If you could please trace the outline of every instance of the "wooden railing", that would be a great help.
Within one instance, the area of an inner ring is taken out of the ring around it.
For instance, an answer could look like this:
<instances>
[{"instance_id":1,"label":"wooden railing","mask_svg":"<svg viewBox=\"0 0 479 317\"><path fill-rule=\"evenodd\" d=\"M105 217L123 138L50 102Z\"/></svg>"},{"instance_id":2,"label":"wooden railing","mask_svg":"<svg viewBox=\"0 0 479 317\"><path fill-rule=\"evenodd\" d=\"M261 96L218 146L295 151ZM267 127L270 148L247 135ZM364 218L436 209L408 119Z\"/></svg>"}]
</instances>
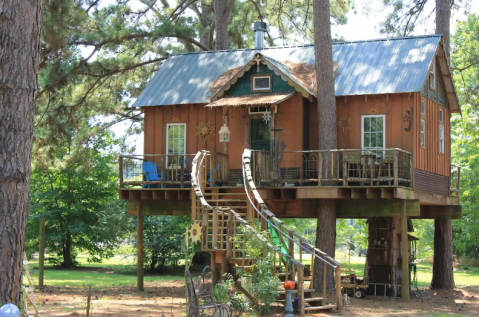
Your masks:
<instances>
[{"instance_id":1,"label":"wooden railing","mask_svg":"<svg viewBox=\"0 0 479 317\"><path fill-rule=\"evenodd\" d=\"M453 195L451 194L459 195L460 191L461 168L462 167L458 166L451 164L450 181L450 194Z\"/></svg>"},{"instance_id":2,"label":"wooden railing","mask_svg":"<svg viewBox=\"0 0 479 317\"><path fill-rule=\"evenodd\" d=\"M341 280L340 263L328 255L311 244L307 242L305 238L295 233L288 227L270 211L257 190L253 176L251 163L252 151L247 149L243 153L243 167L245 184L245 188L249 202L247 212L247 219L250 224L262 230L267 230L271 239L271 243L280 249L285 247L288 251L288 255L293 258L295 257L294 248L295 250L295 244L299 246L299 261L301 262L309 256L311 260L311 284L314 285L314 266L318 261L324 265L323 290L323 297L326 298L326 274L328 266L334 269L335 274L335 299L338 310L342 308Z\"/></svg>"},{"instance_id":3,"label":"wooden railing","mask_svg":"<svg viewBox=\"0 0 479 317\"><path fill-rule=\"evenodd\" d=\"M279 171L273 171L272 166L271 153L263 151L251 151L251 169L254 182L257 186L273 187L279 186L315 186L399 186L412 187L412 173L413 169L412 154L406 151L394 148L394 149L369 150L351 149L342 149L322 151L295 151L282 153L280 158Z\"/></svg>"},{"instance_id":4,"label":"wooden railing","mask_svg":"<svg viewBox=\"0 0 479 317\"><path fill-rule=\"evenodd\" d=\"M120 188L124 188L127 186L139 186L153 188L191 188L191 183L192 161L195 154L145 154L141 155L119 155L119 168ZM208 167L205 175L208 175L208 185L212 186L227 183L228 177L228 156L221 153L213 153L211 163Z\"/></svg>"},{"instance_id":5,"label":"wooden railing","mask_svg":"<svg viewBox=\"0 0 479 317\"><path fill-rule=\"evenodd\" d=\"M303 289L304 273L304 264L298 261L292 256L283 252L270 241L264 239L262 235L257 231L258 227L245 220L237 213L229 207L211 206L207 201L205 197L204 190L207 184L207 180L205 172L208 165L209 155L208 151L200 151L193 160L192 187L195 198L192 203L193 213L193 220L200 221L202 225L202 250L215 251L224 251L226 254L226 258L233 258L240 262L239 266L244 267L249 260L247 252L245 250L245 244L249 234L254 234L264 242L265 253L272 253L274 261L274 274L277 274L276 264L279 263L285 264L285 272L287 276L298 281L298 297L301 316L304 316L304 293ZM242 244L242 248L238 246Z\"/></svg>"}]
</instances>

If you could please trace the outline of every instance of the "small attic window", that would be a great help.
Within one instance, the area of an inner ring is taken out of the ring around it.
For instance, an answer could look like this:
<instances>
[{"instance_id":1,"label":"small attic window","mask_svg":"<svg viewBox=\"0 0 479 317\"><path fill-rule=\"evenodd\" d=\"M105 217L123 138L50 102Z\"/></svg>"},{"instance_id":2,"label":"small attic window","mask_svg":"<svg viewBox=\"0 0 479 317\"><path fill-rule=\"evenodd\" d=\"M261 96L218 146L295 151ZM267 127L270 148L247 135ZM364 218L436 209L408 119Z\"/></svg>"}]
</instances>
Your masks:
<instances>
[{"instance_id":1,"label":"small attic window","mask_svg":"<svg viewBox=\"0 0 479 317\"><path fill-rule=\"evenodd\" d=\"M270 75L254 75L256 76L252 76L251 90L257 92L271 92L272 90L271 86L272 76Z\"/></svg>"},{"instance_id":2,"label":"small attic window","mask_svg":"<svg viewBox=\"0 0 479 317\"><path fill-rule=\"evenodd\" d=\"M436 88L436 58L434 57L432 61L432 65L431 70L429 77L429 84L431 89L435 90Z\"/></svg>"}]
</instances>

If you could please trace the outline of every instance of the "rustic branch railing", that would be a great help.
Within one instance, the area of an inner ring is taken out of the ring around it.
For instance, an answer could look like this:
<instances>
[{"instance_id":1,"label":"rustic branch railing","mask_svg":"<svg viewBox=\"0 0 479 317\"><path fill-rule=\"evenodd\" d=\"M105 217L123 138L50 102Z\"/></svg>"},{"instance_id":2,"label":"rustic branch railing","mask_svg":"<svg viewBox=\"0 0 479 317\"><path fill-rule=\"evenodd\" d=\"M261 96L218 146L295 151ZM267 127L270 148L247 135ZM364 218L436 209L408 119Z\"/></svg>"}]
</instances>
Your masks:
<instances>
[{"instance_id":1,"label":"rustic branch railing","mask_svg":"<svg viewBox=\"0 0 479 317\"><path fill-rule=\"evenodd\" d=\"M240 215L228 207L221 207L211 206L204 197L204 189L207 183L207 179L205 176L205 169L212 163L207 162L210 158L208 151L200 151L193 160L192 175L192 186L196 199L197 203L193 203L193 215L201 215L201 217L193 216L193 219L199 219L202 224L203 235L202 246L202 250L219 251L226 251L226 258L234 259L240 261L242 267L244 267L249 259L245 250L245 246L247 235L245 228L263 241L265 246L265 252L272 252L274 261L274 273L277 274L276 263L284 262L286 268L285 272L286 276L294 275L298 282L301 281L298 285L298 298L300 302L300 314L304 317L304 293L302 288L304 277L304 265L293 257L283 252L269 241L265 240L258 232L256 228L239 216ZM226 234L224 229L226 227Z\"/></svg>"},{"instance_id":2,"label":"rustic branch railing","mask_svg":"<svg viewBox=\"0 0 479 317\"><path fill-rule=\"evenodd\" d=\"M451 164L450 181L450 195L454 194L459 195L460 191L461 168L462 167L458 166Z\"/></svg>"},{"instance_id":3,"label":"rustic branch railing","mask_svg":"<svg viewBox=\"0 0 479 317\"><path fill-rule=\"evenodd\" d=\"M125 188L125 186L139 186L153 188L191 188L191 183L192 161L196 154L145 154L141 155L120 155L119 160L120 188ZM221 153L214 153L211 161L211 165L207 168L206 174L208 177L208 184L211 186L226 183L228 178L228 156Z\"/></svg>"},{"instance_id":4,"label":"rustic branch railing","mask_svg":"<svg viewBox=\"0 0 479 317\"><path fill-rule=\"evenodd\" d=\"M253 177L251 164L252 150L245 149L243 156L243 168L245 184L245 188L249 202L247 212L247 219L250 224L255 227L262 230L267 230L272 244L278 243L274 246L280 249L288 249L288 255L293 258L295 257L294 249L294 244L299 245L299 261L303 262L303 253L306 256L311 256L311 284L314 285L314 264L318 261L324 264L324 270L326 271L328 266L332 267L335 272L335 299L338 310L342 308L341 280L340 275L340 263L322 251L307 243L305 238L295 233L289 228L268 209L258 192ZM323 297L326 298L326 277L323 280ZM304 301L301 306L304 310Z\"/></svg>"},{"instance_id":5,"label":"rustic branch railing","mask_svg":"<svg viewBox=\"0 0 479 317\"><path fill-rule=\"evenodd\" d=\"M284 186L366 186L399 186L412 187L412 154L407 151L396 149L365 150L357 149L343 149L323 151L298 151L284 152L281 157L279 174L281 179L274 179L275 174L271 166L271 153L263 151L251 151L251 169L254 182L257 186L274 186L280 184Z\"/></svg>"}]
</instances>

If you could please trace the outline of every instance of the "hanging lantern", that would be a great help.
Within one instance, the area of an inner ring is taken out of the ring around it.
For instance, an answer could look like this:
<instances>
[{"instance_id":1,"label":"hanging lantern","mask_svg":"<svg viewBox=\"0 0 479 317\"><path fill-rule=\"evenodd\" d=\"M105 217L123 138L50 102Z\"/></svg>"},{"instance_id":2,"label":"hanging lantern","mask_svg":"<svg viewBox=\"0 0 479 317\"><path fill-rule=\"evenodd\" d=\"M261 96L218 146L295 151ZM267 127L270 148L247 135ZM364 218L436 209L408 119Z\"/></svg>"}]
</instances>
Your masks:
<instances>
[{"instance_id":1,"label":"hanging lantern","mask_svg":"<svg viewBox=\"0 0 479 317\"><path fill-rule=\"evenodd\" d=\"M230 131L228 127L226 124L222 126L219 132L219 141L222 142L229 142L230 140Z\"/></svg>"}]
</instances>

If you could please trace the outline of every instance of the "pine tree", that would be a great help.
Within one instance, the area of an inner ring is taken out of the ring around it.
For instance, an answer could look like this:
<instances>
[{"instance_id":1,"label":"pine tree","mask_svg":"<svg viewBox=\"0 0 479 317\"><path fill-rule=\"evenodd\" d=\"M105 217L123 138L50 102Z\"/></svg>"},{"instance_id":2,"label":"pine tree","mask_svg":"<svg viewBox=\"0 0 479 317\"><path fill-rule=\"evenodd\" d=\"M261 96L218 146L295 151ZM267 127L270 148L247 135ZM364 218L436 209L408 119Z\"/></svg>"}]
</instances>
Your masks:
<instances>
[{"instance_id":1,"label":"pine tree","mask_svg":"<svg viewBox=\"0 0 479 317\"><path fill-rule=\"evenodd\" d=\"M37 91L37 77L40 53L41 11L42 0L0 0L0 41L1 45L0 54L0 303L11 303L18 304L20 299L20 280L22 272L25 233L28 211L28 204L32 142L34 128L35 98Z\"/></svg>"}]
</instances>

